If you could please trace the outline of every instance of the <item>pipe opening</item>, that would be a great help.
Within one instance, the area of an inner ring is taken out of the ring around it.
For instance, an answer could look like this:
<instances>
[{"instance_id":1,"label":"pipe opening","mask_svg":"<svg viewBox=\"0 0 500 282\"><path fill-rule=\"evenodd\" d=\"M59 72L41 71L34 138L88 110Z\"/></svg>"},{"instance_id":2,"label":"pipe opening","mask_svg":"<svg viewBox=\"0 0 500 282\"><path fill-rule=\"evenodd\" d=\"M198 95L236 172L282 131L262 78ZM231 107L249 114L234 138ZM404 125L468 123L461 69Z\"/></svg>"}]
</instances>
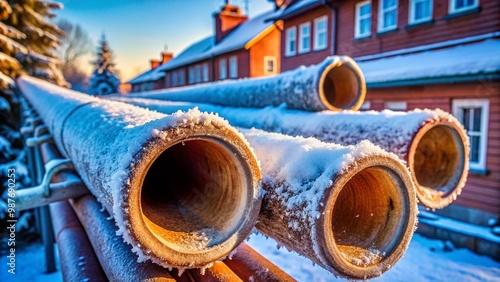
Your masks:
<instances>
[{"instance_id":1,"label":"pipe opening","mask_svg":"<svg viewBox=\"0 0 500 282\"><path fill-rule=\"evenodd\" d=\"M323 101L329 104L330 108L345 109L350 109L359 104L359 100L364 98L362 94L364 87L358 73L351 66L342 63L340 66L334 66L329 69L324 77L322 85L320 88L320 93Z\"/></svg>"},{"instance_id":2,"label":"pipe opening","mask_svg":"<svg viewBox=\"0 0 500 282\"><path fill-rule=\"evenodd\" d=\"M452 127L445 125L436 125L426 132L422 137L418 143L413 158L413 172L419 185L424 187L439 190L434 192L448 193L455 189L462 175L464 168L464 155L465 150L463 142L457 131Z\"/></svg>"},{"instance_id":3,"label":"pipe opening","mask_svg":"<svg viewBox=\"0 0 500 282\"><path fill-rule=\"evenodd\" d=\"M404 187L402 179L393 170L379 166L371 166L357 173L345 184L334 203L332 218L332 230L336 247L347 264L352 266L367 267L376 265L393 252L404 233L408 215L403 207L406 205L402 191Z\"/></svg>"},{"instance_id":4,"label":"pipe opening","mask_svg":"<svg viewBox=\"0 0 500 282\"><path fill-rule=\"evenodd\" d=\"M145 178L141 195L142 216L146 226L159 240L173 250L184 253L194 253L223 242L239 229L246 208L249 189L248 178L249 172L247 167L243 167L241 160L236 157L235 151L226 144L212 138L203 137L195 139L188 139L171 146L158 157L151 166Z\"/></svg>"}]
</instances>

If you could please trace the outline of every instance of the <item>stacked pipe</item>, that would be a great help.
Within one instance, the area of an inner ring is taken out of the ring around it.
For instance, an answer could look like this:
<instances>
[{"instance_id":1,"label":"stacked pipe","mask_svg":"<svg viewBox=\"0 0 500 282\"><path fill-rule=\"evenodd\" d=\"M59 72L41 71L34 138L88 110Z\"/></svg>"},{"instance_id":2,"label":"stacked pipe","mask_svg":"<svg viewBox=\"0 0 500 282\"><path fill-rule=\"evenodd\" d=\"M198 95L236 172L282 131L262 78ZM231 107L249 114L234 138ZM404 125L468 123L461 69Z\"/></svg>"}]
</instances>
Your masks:
<instances>
[{"instance_id":1,"label":"stacked pipe","mask_svg":"<svg viewBox=\"0 0 500 282\"><path fill-rule=\"evenodd\" d=\"M106 101L58 87L33 78L23 77L17 81L22 93L38 112L53 136L55 143L64 156L70 158L85 184L114 218L124 239L128 242L141 261L148 259L163 266L184 268L203 267L228 255L253 229L260 207L260 172L256 158L244 138L220 118L197 111L181 112L168 116L114 101Z\"/></svg>"},{"instance_id":2,"label":"stacked pipe","mask_svg":"<svg viewBox=\"0 0 500 282\"><path fill-rule=\"evenodd\" d=\"M146 257L163 266L181 268L208 267L213 277L226 277L225 265L210 264L222 258L248 234L248 229L242 228L237 239L231 241L228 228L223 223L247 219L242 225L249 226L255 222L260 203L257 188L260 174L253 155L244 140L248 140L262 166L262 186L265 191L257 225L258 230L332 272L351 279L366 279L381 275L399 260L408 246L416 224L416 181L420 199L425 192L443 190L423 203L431 207L442 207L450 202L448 193L456 196L464 182L467 168L468 144L463 130L451 116L441 112L424 111L406 114L411 128L397 134L400 143L390 143L383 134L373 134L374 130L382 128L388 132L407 128L393 122L380 123L378 128L361 113L306 113L282 108L246 109L194 103L149 101L139 99L113 98L163 112L151 112L117 102L88 97L29 78L19 80L22 91L37 109L55 137L56 143L66 156L71 158L85 183L116 219L121 232L141 259ZM359 109L366 91L362 74L350 58L331 57L316 66L300 69L270 78L218 83L134 95L144 97L218 103L222 105L263 107L269 105L276 106L286 103L288 107L311 110L325 110ZM311 138L294 137L255 129L239 129L244 136L228 128L228 124L210 115L192 109L196 105L203 111L214 112L228 119L232 125L257 128L294 135L314 136L330 143ZM213 237L228 239L232 244L216 255L208 256L208 252L217 252ZM388 122L394 113L372 113L369 117ZM167 258L164 249L170 250L169 256L177 256L172 250L186 252L178 259ZM192 254L208 247L203 260ZM439 169L424 169L429 161L438 163ZM243 214L224 216L226 209L232 212L244 210ZM171 207L179 204L190 207L189 212ZM194 221L196 236L192 236L188 221ZM156 240L152 246L145 234L153 233ZM431 178L421 178L433 170L441 171ZM439 157L422 157L421 151L428 154L438 153ZM205 189L191 191L190 186L200 186L203 182ZM237 157L221 151L230 147ZM222 175L213 180L214 167ZM452 164L447 167L437 161L442 159ZM222 192L231 199L225 200L217 196ZM163 185L158 180L164 178L171 180ZM412 175L401 159L409 163ZM209 124L212 130L198 129ZM248 161L244 165L234 159ZM439 147L449 143L447 150ZM203 146L194 141L204 140ZM221 132L230 132L231 138ZM376 142L382 149L369 142Z\"/></svg>"},{"instance_id":3,"label":"stacked pipe","mask_svg":"<svg viewBox=\"0 0 500 282\"><path fill-rule=\"evenodd\" d=\"M469 144L465 129L455 117L441 110L415 110L408 112L376 111L362 112L347 111L341 112L332 112L328 111L313 113L286 109L282 107L252 108L236 108L196 103L163 101L148 99L120 97L113 97L112 99L161 112L171 112L178 109L186 110L196 107L203 111L216 113L229 121L231 125L247 128L253 127L268 131L272 131L294 136L314 137L322 141L345 145L353 145L358 143L362 140L368 140L387 151L394 153L407 163L417 188L417 195L420 203L431 209L443 208L452 203L460 193L465 184L467 178L469 158Z\"/></svg>"}]
</instances>

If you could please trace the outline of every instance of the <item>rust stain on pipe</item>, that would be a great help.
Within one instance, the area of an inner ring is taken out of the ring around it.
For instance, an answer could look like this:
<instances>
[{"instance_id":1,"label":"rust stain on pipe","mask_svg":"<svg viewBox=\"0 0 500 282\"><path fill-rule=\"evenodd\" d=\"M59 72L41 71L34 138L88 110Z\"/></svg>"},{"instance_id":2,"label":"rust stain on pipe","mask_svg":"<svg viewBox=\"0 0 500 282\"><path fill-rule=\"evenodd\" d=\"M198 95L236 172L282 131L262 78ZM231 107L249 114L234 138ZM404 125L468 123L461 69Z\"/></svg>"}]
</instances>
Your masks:
<instances>
[{"instance_id":1,"label":"rust stain on pipe","mask_svg":"<svg viewBox=\"0 0 500 282\"><path fill-rule=\"evenodd\" d=\"M282 270L257 252L246 243L242 243L236 250L233 256L224 260L224 263L238 275L243 281L297 281Z\"/></svg>"},{"instance_id":2,"label":"rust stain on pipe","mask_svg":"<svg viewBox=\"0 0 500 282\"><path fill-rule=\"evenodd\" d=\"M58 248L61 271L64 281L86 281L87 278L90 281L108 281L101 267L84 230L70 205L65 201L51 204L50 206L55 236Z\"/></svg>"},{"instance_id":3,"label":"rust stain on pipe","mask_svg":"<svg viewBox=\"0 0 500 282\"><path fill-rule=\"evenodd\" d=\"M109 214L105 211L103 211L101 205L97 202L93 196L89 195L70 201L70 202L78 217L82 223L91 242L94 250L106 275L110 281L168 281L173 282L175 281L165 269L151 262L137 263L137 259L128 246L123 242L122 238L116 235L117 228L109 218Z\"/></svg>"}]
</instances>

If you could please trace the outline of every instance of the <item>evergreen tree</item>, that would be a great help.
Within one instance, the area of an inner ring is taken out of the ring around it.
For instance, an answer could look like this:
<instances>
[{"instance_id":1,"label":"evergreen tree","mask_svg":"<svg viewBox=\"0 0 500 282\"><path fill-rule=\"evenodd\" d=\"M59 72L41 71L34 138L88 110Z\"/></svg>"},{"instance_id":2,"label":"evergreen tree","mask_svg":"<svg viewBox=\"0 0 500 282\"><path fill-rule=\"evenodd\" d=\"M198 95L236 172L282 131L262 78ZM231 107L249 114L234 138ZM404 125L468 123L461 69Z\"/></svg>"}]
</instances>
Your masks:
<instances>
[{"instance_id":1,"label":"evergreen tree","mask_svg":"<svg viewBox=\"0 0 500 282\"><path fill-rule=\"evenodd\" d=\"M40 0L0 0L1 1L10 5L12 11L9 17L3 22L26 35L16 40L25 48L15 51L15 57L27 73L32 76L47 80L58 85L64 86L68 86L61 73L61 63L57 51L61 43L60 38L64 36L64 32L59 29L56 25L47 20L56 16L50 10L63 8L60 3L52 2L47 2Z\"/></svg>"},{"instance_id":2,"label":"evergreen tree","mask_svg":"<svg viewBox=\"0 0 500 282\"><path fill-rule=\"evenodd\" d=\"M93 62L95 69L90 79L89 93L95 95L104 95L118 92L119 88L120 81L118 77L115 73L113 59L113 54L108 42L104 34L103 34L98 44L97 53L97 59Z\"/></svg>"}]
</instances>

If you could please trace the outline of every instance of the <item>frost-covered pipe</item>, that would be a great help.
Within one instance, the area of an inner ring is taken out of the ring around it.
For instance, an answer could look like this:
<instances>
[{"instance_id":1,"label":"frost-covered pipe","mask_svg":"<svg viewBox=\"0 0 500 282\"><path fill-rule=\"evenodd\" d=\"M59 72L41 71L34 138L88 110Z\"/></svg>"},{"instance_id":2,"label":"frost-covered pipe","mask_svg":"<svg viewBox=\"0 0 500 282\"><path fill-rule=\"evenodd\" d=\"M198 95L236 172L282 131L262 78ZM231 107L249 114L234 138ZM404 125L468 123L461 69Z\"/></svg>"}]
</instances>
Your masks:
<instances>
[{"instance_id":1,"label":"frost-covered pipe","mask_svg":"<svg viewBox=\"0 0 500 282\"><path fill-rule=\"evenodd\" d=\"M347 56L333 56L327 58L319 64L306 67L302 66L294 70L288 71L275 76L258 78L254 78L217 82L149 92L141 92L128 94L132 97L139 97L173 101L184 101L215 104L219 105L237 107L253 107L278 106L285 103L287 108L311 111L331 110L336 111L348 109L356 110L360 108L365 99L366 89L364 77L356 62Z\"/></svg>"},{"instance_id":2,"label":"frost-covered pipe","mask_svg":"<svg viewBox=\"0 0 500 282\"><path fill-rule=\"evenodd\" d=\"M39 113L52 134L59 149L64 155L72 160L83 181L103 205L114 217L120 232L141 261L148 259L162 266L188 268L202 267L229 254L250 232L257 218L260 207L260 170L254 154L243 136L222 119L196 110L185 113L180 111L168 116L118 102L103 100L66 89L30 77L23 77L17 80L21 92Z\"/></svg>"},{"instance_id":3,"label":"frost-covered pipe","mask_svg":"<svg viewBox=\"0 0 500 282\"><path fill-rule=\"evenodd\" d=\"M257 227L260 232L275 239L278 243L310 259L333 273L352 279L366 279L378 276L393 266L402 256L408 246L415 228L417 211L415 188L408 170L397 157L366 141L354 146L345 147L335 144L324 143L312 138L307 139L255 130L241 130L254 149L262 165L264 196Z\"/></svg>"},{"instance_id":4,"label":"frost-covered pipe","mask_svg":"<svg viewBox=\"0 0 500 282\"><path fill-rule=\"evenodd\" d=\"M465 130L458 120L448 113L441 110L415 110L408 112L396 112L387 110L380 112L371 111L365 112L346 111L337 113L329 112L310 113L301 111L287 110L281 107L268 107L263 109L247 108L233 108L202 104L171 102L143 99L122 97L117 99L139 106L162 112L171 112L173 108L188 109L196 107L203 111L217 113L229 121L232 125L249 128L253 127L265 130L278 132L289 135L298 136L314 137L323 141L347 145L356 144L362 140L368 140L388 151L397 154L401 159L406 161L412 173L413 179L416 184L418 197L421 203L430 208L442 208L453 202L460 193L466 182L469 166L469 141Z\"/></svg>"}]
</instances>

